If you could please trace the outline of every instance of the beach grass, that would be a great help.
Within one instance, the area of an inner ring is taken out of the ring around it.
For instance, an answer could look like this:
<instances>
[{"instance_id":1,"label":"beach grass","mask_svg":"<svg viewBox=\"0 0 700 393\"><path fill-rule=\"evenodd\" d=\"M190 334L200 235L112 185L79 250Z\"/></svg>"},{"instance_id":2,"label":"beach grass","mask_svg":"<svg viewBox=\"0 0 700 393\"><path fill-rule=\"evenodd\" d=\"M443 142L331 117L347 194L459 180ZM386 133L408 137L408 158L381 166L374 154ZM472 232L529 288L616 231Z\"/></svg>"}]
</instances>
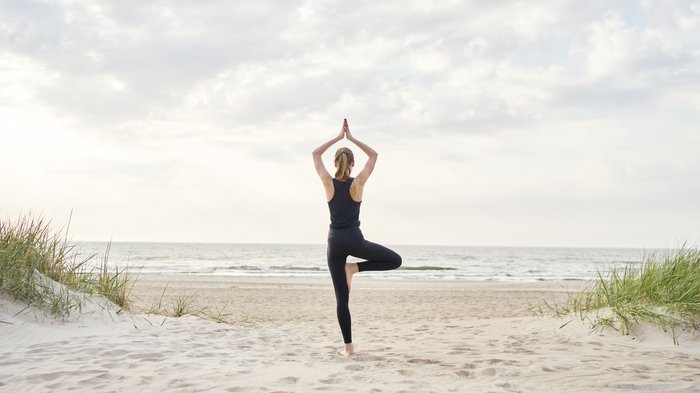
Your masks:
<instances>
[{"instance_id":1,"label":"beach grass","mask_svg":"<svg viewBox=\"0 0 700 393\"><path fill-rule=\"evenodd\" d=\"M167 283L163 289L158 299L152 302L149 308L142 309L143 313L154 315L161 315L167 317L181 317L187 315L193 315L202 318L211 320L220 323L231 323L226 319L232 314L227 312L223 306L218 306L213 310L209 307L203 307L198 305L196 301L196 293L184 294L178 295L172 298L171 308L164 307L164 300L169 283Z\"/></svg>"},{"instance_id":2,"label":"beach grass","mask_svg":"<svg viewBox=\"0 0 700 393\"><path fill-rule=\"evenodd\" d=\"M127 309L129 305L129 296L137 278L128 273L126 267L120 268L116 265L113 270L109 269L108 264L108 259L111 243L108 243L106 251L98 268L96 274L89 274L93 280L92 285L97 292L105 296L115 304L123 308Z\"/></svg>"},{"instance_id":3,"label":"beach grass","mask_svg":"<svg viewBox=\"0 0 700 393\"><path fill-rule=\"evenodd\" d=\"M82 311L86 298L92 295L101 295L120 308L118 312L134 308L131 293L136 281L137 275L130 273L126 267L113 266L109 262L110 242L99 262L97 254L81 255L75 245L68 241L67 230L52 231L50 223L40 218L25 216L14 221L0 220L0 295L5 295L25 303L29 307L36 307L56 317L68 317L75 311ZM231 315L222 308L214 310L196 304L194 294L178 296L174 298L170 309L164 307L163 301L168 285L166 285L159 299L151 304L150 309L140 310L148 314L158 314L168 317L180 317L186 315L193 315L227 324L226 318Z\"/></svg>"},{"instance_id":4,"label":"beach grass","mask_svg":"<svg viewBox=\"0 0 700 393\"><path fill-rule=\"evenodd\" d=\"M24 216L14 221L4 220L0 222L0 294L8 295L31 306L35 306L57 316L67 316L74 310L80 310L82 306L81 298L76 293L87 295L98 294L104 296L124 310L130 306L129 295L133 279L126 269L109 269L107 263L109 246L100 266L96 267L90 263L97 256L93 254L81 257L73 245L69 243L66 230L54 231L46 220L30 216Z\"/></svg>"},{"instance_id":5,"label":"beach grass","mask_svg":"<svg viewBox=\"0 0 700 393\"><path fill-rule=\"evenodd\" d=\"M194 298L194 294L186 295L177 296L174 300L172 306L172 310L169 314L173 317L180 317L186 315L195 315L201 312L201 308L199 308L195 305Z\"/></svg>"},{"instance_id":6,"label":"beach grass","mask_svg":"<svg viewBox=\"0 0 700 393\"><path fill-rule=\"evenodd\" d=\"M634 327L639 323L651 323L672 334L675 342L677 328L696 330L700 329L700 249L683 247L661 254L651 254L646 256L641 264L628 264L623 267L613 267L607 275L598 271L597 278L589 283L583 290L570 296L566 305L561 306L544 303L544 307L554 312L557 316L575 315L590 323L592 329L614 328L624 334L634 333Z\"/></svg>"}]
</instances>

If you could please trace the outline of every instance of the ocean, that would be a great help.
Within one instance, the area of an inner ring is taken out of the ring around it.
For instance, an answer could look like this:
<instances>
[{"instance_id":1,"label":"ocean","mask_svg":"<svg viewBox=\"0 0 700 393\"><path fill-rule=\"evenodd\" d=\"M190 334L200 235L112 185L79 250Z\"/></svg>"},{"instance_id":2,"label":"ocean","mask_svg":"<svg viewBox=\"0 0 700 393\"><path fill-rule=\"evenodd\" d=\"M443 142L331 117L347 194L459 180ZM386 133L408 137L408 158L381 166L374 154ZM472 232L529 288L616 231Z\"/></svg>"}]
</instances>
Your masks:
<instances>
[{"instance_id":1,"label":"ocean","mask_svg":"<svg viewBox=\"0 0 700 393\"><path fill-rule=\"evenodd\" d=\"M399 279L425 278L518 281L569 280L586 280L596 278L598 269L605 274L613 266L623 266L627 264L639 264L646 254L664 251L627 248L589 248L433 246L386 245L402 255L403 265L397 270L381 272L362 272L366 276ZM134 273L163 274L263 276L328 276L325 244L237 244L215 243L159 243L113 242L108 253L108 266L125 268ZM107 248L107 242L75 242L75 249L80 259L94 255L92 263L99 263ZM360 261L351 256L348 261Z\"/></svg>"}]
</instances>

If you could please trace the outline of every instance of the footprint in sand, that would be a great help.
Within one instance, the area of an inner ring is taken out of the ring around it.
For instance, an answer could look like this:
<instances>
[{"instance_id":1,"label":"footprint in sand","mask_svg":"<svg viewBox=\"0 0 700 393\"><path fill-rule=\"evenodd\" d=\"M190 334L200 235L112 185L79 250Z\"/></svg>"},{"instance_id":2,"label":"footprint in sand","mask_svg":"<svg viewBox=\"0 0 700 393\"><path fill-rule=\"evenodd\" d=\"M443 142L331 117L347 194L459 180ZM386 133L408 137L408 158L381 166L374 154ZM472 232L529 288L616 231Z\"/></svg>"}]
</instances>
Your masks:
<instances>
[{"instance_id":1,"label":"footprint in sand","mask_svg":"<svg viewBox=\"0 0 700 393\"><path fill-rule=\"evenodd\" d=\"M106 369L113 369L124 368L125 364L123 363L119 363L109 362L111 363L106 363L102 364L102 367Z\"/></svg>"},{"instance_id":2,"label":"footprint in sand","mask_svg":"<svg viewBox=\"0 0 700 393\"><path fill-rule=\"evenodd\" d=\"M329 377L331 378L321 379L319 379L319 382L326 384L337 384L341 382L341 380L337 378L333 377Z\"/></svg>"},{"instance_id":3,"label":"footprint in sand","mask_svg":"<svg viewBox=\"0 0 700 393\"><path fill-rule=\"evenodd\" d=\"M491 377L501 373L502 369L498 369L491 367L492 368L487 368L481 371L480 373L481 375Z\"/></svg>"},{"instance_id":4,"label":"footprint in sand","mask_svg":"<svg viewBox=\"0 0 700 393\"><path fill-rule=\"evenodd\" d=\"M631 368L638 371L652 371L653 369L653 368L643 364L628 364L627 367Z\"/></svg>"},{"instance_id":5,"label":"footprint in sand","mask_svg":"<svg viewBox=\"0 0 700 393\"><path fill-rule=\"evenodd\" d=\"M630 383L628 384L608 384L607 386L611 388L618 389L636 391L668 391L673 389L677 387L677 384L671 383L640 384L634 384Z\"/></svg>"},{"instance_id":6,"label":"footprint in sand","mask_svg":"<svg viewBox=\"0 0 700 393\"><path fill-rule=\"evenodd\" d=\"M452 354L460 354L474 352L474 350L473 349L466 346L455 346L451 348L453 350L449 353Z\"/></svg>"},{"instance_id":7,"label":"footprint in sand","mask_svg":"<svg viewBox=\"0 0 700 393\"><path fill-rule=\"evenodd\" d=\"M184 380L179 378L170 381L167 386L170 388L182 389L191 388L195 386L193 383Z\"/></svg>"},{"instance_id":8,"label":"footprint in sand","mask_svg":"<svg viewBox=\"0 0 700 393\"><path fill-rule=\"evenodd\" d=\"M255 366L258 364L259 360L255 359L241 359L237 362L241 365L244 366Z\"/></svg>"},{"instance_id":9,"label":"footprint in sand","mask_svg":"<svg viewBox=\"0 0 700 393\"><path fill-rule=\"evenodd\" d=\"M103 352L102 351L102 356L114 356L116 357L125 355L129 353L129 351L123 350L108 350Z\"/></svg>"},{"instance_id":10,"label":"footprint in sand","mask_svg":"<svg viewBox=\"0 0 700 393\"><path fill-rule=\"evenodd\" d=\"M421 364L437 364L442 363L439 361L430 359L426 359L414 358L416 359L412 359L408 360L408 363Z\"/></svg>"},{"instance_id":11,"label":"footprint in sand","mask_svg":"<svg viewBox=\"0 0 700 393\"><path fill-rule=\"evenodd\" d=\"M63 376L70 375L70 373L60 371L62 372L57 372L41 374L38 376L44 381L49 381Z\"/></svg>"},{"instance_id":12,"label":"footprint in sand","mask_svg":"<svg viewBox=\"0 0 700 393\"><path fill-rule=\"evenodd\" d=\"M97 372L100 373L92 377L84 379L80 381L80 384L90 385L94 385L105 382L110 379L109 378L110 373L108 372Z\"/></svg>"},{"instance_id":13,"label":"footprint in sand","mask_svg":"<svg viewBox=\"0 0 700 393\"><path fill-rule=\"evenodd\" d=\"M153 362L158 361L164 357L164 355L160 353L156 352L152 352L154 353L137 353L131 354L126 358L131 359L137 359L143 361L149 361Z\"/></svg>"},{"instance_id":14,"label":"footprint in sand","mask_svg":"<svg viewBox=\"0 0 700 393\"><path fill-rule=\"evenodd\" d=\"M356 360L361 361L384 361L385 359L384 357L371 355L356 355L355 358Z\"/></svg>"},{"instance_id":15,"label":"footprint in sand","mask_svg":"<svg viewBox=\"0 0 700 393\"><path fill-rule=\"evenodd\" d=\"M353 371L360 371L364 370L364 366L360 365L349 365L345 367L345 369Z\"/></svg>"},{"instance_id":16,"label":"footprint in sand","mask_svg":"<svg viewBox=\"0 0 700 393\"><path fill-rule=\"evenodd\" d=\"M232 387L224 389L228 392L246 392L259 391L259 389L251 387L247 387L237 386L236 387Z\"/></svg>"},{"instance_id":17,"label":"footprint in sand","mask_svg":"<svg viewBox=\"0 0 700 393\"><path fill-rule=\"evenodd\" d=\"M289 377L285 377L278 380L278 382L283 383L292 384L296 383L299 379L299 378L292 376L287 376Z\"/></svg>"},{"instance_id":18,"label":"footprint in sand","mask_svg":"<svg viewBox=\"0 0 700 393\"><path fill-rule=\"evenodd\" d=\"M189 357L192 358L212 358L216 357L216 354L208 352L200 352L202 353L198 353L190 354Z\"/></svg>"}]
</instances>

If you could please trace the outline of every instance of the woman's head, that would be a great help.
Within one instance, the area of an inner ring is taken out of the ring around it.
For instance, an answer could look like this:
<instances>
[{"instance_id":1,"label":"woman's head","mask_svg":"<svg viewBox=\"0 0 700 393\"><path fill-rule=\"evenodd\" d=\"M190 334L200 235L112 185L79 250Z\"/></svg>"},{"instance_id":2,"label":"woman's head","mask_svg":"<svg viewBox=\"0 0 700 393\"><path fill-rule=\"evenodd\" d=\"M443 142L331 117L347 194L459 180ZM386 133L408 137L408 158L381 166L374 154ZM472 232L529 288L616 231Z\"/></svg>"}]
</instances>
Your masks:
<instances>
[{"instance_id":1,"label":"woman's head","mask_svg":"<svg viewBox=\"0 0 700 393\"><path fill-rule=\"evenodd\" d=\"M352 151L346 147L342 147L336 151L335 156L335 165L337 169L334 177L344 180L349 179L351 171L354 165L354 157Z\"/></svg>"}]
</instances>

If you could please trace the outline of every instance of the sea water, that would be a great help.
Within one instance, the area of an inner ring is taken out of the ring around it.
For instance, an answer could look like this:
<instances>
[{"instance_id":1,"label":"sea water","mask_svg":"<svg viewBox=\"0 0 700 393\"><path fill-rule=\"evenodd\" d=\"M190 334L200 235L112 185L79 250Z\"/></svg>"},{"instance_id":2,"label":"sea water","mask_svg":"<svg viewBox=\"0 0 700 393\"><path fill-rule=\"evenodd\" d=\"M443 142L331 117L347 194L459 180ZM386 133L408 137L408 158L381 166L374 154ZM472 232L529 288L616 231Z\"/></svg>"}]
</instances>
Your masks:
<instances>
[{"instance_id":1,"label":"sea water","mask_svg":"<svg viewBox=\"0 0 700 393\"><path fill-rule=\"evenodd\" d=\"M606 273L612 268L631 264L638 265L646 255L664 251L627 248L570 248L548 247L499 247L386 245L402 255L403 263L398 270L362 273L372 277L403 279L419 278L530 281L581 279L585 280L595 278L599 272ZM290 276L327 276L326 246L321 244L236 244L214 243L156 243L112 242L108 254L108 266L126 268L130 271L152 274ZM100 263L109 244L97 242L76 242L75 247L79 259L94 256L90 263ZM351 256L347 261L362 261Z\"/></svg>"}]
</instances>

